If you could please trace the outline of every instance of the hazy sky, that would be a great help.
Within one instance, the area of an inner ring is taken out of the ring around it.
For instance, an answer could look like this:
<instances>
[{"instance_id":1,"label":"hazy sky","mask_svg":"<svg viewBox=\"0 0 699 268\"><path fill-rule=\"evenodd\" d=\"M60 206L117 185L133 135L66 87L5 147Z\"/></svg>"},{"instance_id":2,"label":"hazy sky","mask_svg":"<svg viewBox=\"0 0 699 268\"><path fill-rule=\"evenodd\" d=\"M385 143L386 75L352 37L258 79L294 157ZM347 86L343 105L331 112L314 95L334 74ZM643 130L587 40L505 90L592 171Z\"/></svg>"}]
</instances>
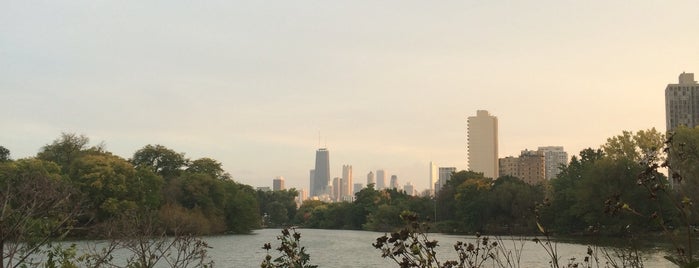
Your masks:
<instances>
[{"instance_id":1,"label":"hazy sky","mask_svg":"<svg viewBox=\"0 0 699 268\"><path fill-rule=\"evenodd\" d=\"M95 144L104 141L108 150L127 159L146 144L162 144L191 158L210 157L221 162L237 181L255 186L271 186L273 177L285 176L287 187L307 188L316 148L326 145L330 151L331 177L340 176L342 164L353 164L355 181L365 183L369 170L384 169L398 176L401 184L410 181L420 190L428 188L428 162L466 169L466 118L482 108L499 118L500 156L518 155L520 150L550 145L563 146L572 155L587 147L597 147L612 135L654 127L664 132L664 88L683 71L699 73L699 2L695 1L317 1L24 1L0 0L0 94L2 102L0 121L0 144L11 150L13 159L34 156L42 146L59 137L61 132L84 134Z\"/></svg>"}]
</instances>

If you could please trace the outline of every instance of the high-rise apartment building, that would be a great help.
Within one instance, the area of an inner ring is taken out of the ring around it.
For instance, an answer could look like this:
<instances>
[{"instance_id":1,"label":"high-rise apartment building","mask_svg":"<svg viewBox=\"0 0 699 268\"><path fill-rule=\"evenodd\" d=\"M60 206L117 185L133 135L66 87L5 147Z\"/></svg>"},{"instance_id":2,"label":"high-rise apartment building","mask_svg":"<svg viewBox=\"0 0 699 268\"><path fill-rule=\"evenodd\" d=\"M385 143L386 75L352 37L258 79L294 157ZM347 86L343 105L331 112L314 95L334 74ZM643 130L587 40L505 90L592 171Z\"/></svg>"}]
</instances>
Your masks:
<instances>
[{"instance_id":1,"label":"high-rise apartment building","mask_svg":"<svg viewBox=\"0 0 699 268\"><path fill-rule=\"evenodd\" d=\"M374 187L376 190L376 184L375 177L374 173L370 171L367 175L367 188L370 184L374 184L375 187Z\"/></svg>"},{"instance_id":2,"label":"high-rise apartment building","mask_svg":"<svg viewBox=\"0 0 699 268\"><path fill-rule=\"evenodd\" d=\"M469 170L476 172L481 172L487 177L496 179L498 176L498 122L496 117L491 115L485 110L478 110L476 116L472 116L468 117L468 162Z\"/></svg>"},{"instance_id":3,"label":"high-rise apartment building","mask_svg":"<svg viewBox=\"0 0 699 268\"><path fill-rule=\"evenodd\" d=\"M439 192L443 186L447 183L447 181L451 179L452 175L456 172L456 167L439 167L438 170L438 180L435 187L435 194L439 193Z\"/></svg>"},{"instance_id":4,"label":"high-rise apartment building","mask_svg":"<svg viewBox=\"0 0 699 268\"><path fill-rule=\"evenodd\" d=\"M314 175L313 184L311 188L311 196L320 196L324 194L328 194L327 189L330 182L329 155L329 151L325 148L319 148L316 152Z\"/></svg>"},{"instance_id":5,"label":"high-rise apartment building","mask_svg":"<svg viewBox=\"0 0 699 268\"><path fill-rule=\"evenodd\" d=\"M342 168L342 179L341 200L351 201L353 196L353 179L352 166L350 165L343 165Z\"/></svg>"},{"instance_id":6,"label":"high-rise apartment building","mask_svg":"<svg viewBox=\"0 0 699 268\"><path fill-rule=\"evenodd\" d=\"M511 176L516 177L530 184L535 184L543 182L546 178L545 171L545 160L543 152L539 151L523 150L519 157L508 157L499 159L499 171L501 176Z\"/></svg>"},{"instance_id":7,"label":"high-rise apartment building","mask_svg":"<svg viewBox=\"0 0 699 268\"><path fill-rule=\"evenodd\" d=\"M279 176L273 180L273 191L278 191L285 190L285 188L284 181L285 183L284 177L280 176Z\"/></svg>"},{"instance_id":8,"label":"high-rise apartment building","mask_svg":"<svg viewBox=\"0 0 699 268\"><path fill-rule=\"evenodd\" d=\"M677 127L683 125L692 128L699 125L699 85L694 79L694 73L684 73L679 75L679 84L668 84L665 90L666 118L666 130L671 131Z\"/></svg>"},{"instance_id":9,"label":"high-rise apartment building","mask_svg":"<svg viewBox=\"0 0 699 268\"><path fill-rule=\"evenodd\" d=\"M385 170L377 170L376 173L376 189L379 190L386 188L386 174Z\"/></svg>"},{"instance_id":10,"label":"high-rise apartment building","mask_svg":"<svg viewBox=\"0 0 699 268\"><path fill-rule=\"evenodd\" d=\"M544 153L546 180L550 180L554 178L561 172L561 167L567 166L568 162L568 155L562 146L546 146L544 147L538 147L538 151Z\"/></svg>"}]
</instances>

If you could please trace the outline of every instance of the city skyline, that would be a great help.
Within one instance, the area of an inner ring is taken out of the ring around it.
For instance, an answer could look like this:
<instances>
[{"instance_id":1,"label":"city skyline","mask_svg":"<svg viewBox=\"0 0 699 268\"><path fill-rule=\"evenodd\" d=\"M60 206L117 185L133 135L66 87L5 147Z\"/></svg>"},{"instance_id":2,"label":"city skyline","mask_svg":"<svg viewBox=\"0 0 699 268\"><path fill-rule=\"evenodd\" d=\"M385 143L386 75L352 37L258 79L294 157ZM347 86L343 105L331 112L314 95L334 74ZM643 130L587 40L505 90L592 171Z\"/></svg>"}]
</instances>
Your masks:
<instances>
[{"instance_id":1,"label":"city skyline","mask_svg":"<svg viewBox=\"0 0 699 268\"><path fill-rule=\"evenodd\" d=\"M160 144L193 159L207 157L218 160L235 181L256 187L269 185L273 177L284 176L286 188L307 189L316 149L325 147L331 151L330 178L341 177L342 165L353 165L354 180L364 182L364 174L382 169L421 190L429 188L429 163L466 170L466 118L481 109L498 116L499 156L518 155L522 149L553 145L563 146L571 157L587 147L596 148L624 130L665 129L665 87L677 83L678 73L699 73L699 36L691 34L699 19L694 13L699 7L696 1L651 2L588 1L579 3L547 0L528 3L499 1L389 2L352 1L348 2L274 3L155 1L145 3L60 0L40 3L13 1L0 3L0 90L5 104L1 120L0 145L9 149L13 159L31 157L65 132L88 136L93 146L104 142L105 149L126 159L148 144Z\"/></svg>"}]
</instances>

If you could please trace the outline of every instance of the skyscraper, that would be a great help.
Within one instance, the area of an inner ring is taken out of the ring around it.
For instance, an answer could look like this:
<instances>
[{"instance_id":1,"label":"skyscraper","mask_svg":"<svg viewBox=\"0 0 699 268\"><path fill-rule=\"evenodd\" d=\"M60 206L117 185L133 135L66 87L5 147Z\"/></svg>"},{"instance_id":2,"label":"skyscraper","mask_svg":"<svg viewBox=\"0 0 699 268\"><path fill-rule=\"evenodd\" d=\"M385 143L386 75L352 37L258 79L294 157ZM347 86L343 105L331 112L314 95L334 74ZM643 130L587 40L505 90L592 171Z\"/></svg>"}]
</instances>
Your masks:
<instances>
[{"instance_id":1,"label":"skyscraper","mask_svg":"<svg viewBox=\"0 0 699 268\"><path fill-rule=\"evenodd\" d=\"M666 131L671 131L677 127L683 125L692 128L699 125L699 85L694 79L694 73L684 73L679 75L679 84L668 84L665 90L666 116Z\"/></svg>"},{"instance_id":2,"label":"skyscraper","mask_svg":"<svg viewBox=\"0 0 699 268\"><path fill-rule=\"evenodd\" d=\"M341 201L342 189L342 179L338 177L333 178L332 187L331 192L333 193L331 194L332 198L335 202Z\"/></svg>"},{"instance_id":3,"label":"skyscraper","mask_svg":"<svg viewBox=\"0 0 699 268\"><path fill-rule=\"evenodd\" d=\"M429 189L431 194L434 194L435 192L435 183L437 183L438 177L438 170L436 164L432 162L430 162L430 166L429 183Z\"/></svg>"},{"instance_id":4,"label":"skyscraper","mask_svg":"<svg viewBox=\"0 0 699 268\"><path fill-rule=\"evenodd\" d=\"M310 178L309 191L305 194L310 194L310 196L314 196L315 178L315 170L313 169L311 169L309 173L310 174Z\"/></svg>"},{"instance_id":5,"label":"skyscraper","mask_svg":"<svg viewBox=\"0 0 699 268\"><path fill-rule=\"evenodd\" d=\"M374 184L374 186L377 186L375 185L376 183L374 173L370 171L367 175L367 188L370 184ZM373 188L377 189L376 188L376 187Z\"/></svg>"},{"instance_id":6,"label":"skyscraper","mask_svg":"<svg viewBox=\"0 0 699 268\"><path fill-rule=\"evenodd\" d=\"M353 190L353 181L352 166L350 165L343 165L342 168L342 181L341 200L344 201L351 201L354 193Z\"/></svg>"},{"instance_id":7,"label":"skyscraper","mask_svg":"<svg viewBox=\"0 0 699 268\"><path fill-rule=\"evenodd\" d=\"M385 170L377 170L376 175L376 189L379 190L386 188L386 175Z\"/></svg>"},{"instance_id":8,"label":"skyscraper","mask_svg":"<svg viewBox=\"0 0 699 268\"><path fill-rule=\"evenodd\" d=\"M496 179L498 176L498 122L496 117L491 115L485 110L478 110L477 115L468 117L468 162L469 170L476 172L481 172L487 177Z\"/></svg>"},{"instance_id":9,"label":"skyscraper","mask_svg":"<svg viewBox=\"0 0 699 268\"><path fill-rule=\"evenodd\" d=\"M545 168L546 180L550 180L556 177L560 172L560 166L567 166L568 162L568 155L562 146L546 146L544 147L538 147L538 151L542 152L544 154L545 164Z\"/></svg>"},{"instance_id":10,"label":"skyscraper","mask_svg":"<svg viewBox=\"0 0 699 268\"><path fill-rule=\"evenodd\" d=\"M280 176L279 176L273 180L273 191L278 191L285 190L284 179L284 177Z\"/></svg>"},{"instance_id":11,"label":"skyscraper","mask_svg":"<svg viewBox=\"0 0 699 268\"><path fill-rule=\"evenodd\" d=\"M324 194L328 194L327 189L330 182L329 159L329 151L325 148L319 148L316 152L313 186L311 189L311 196L320 196Z\"/></svg>"},{"instance_id":12,"label":"skyscraper","mask_svg":"<svg viewBox=\"0 0 699 268\"><path fill-rule=\"evenodd\" d=\"M407 182L403 188L404 192L409 195L415 195L415 193L414 186L409 182Z\"/></svg>"},{"instance_id":13,"label":"skyscraper","mask_svg":"<svg viewBox=\"0 0 699 268\"><path fill-rule=\"evenodd\" d=\"M400 188L397 175L391 175L390 184L389 188L391 189L395 189L400 190Z\"/></svg>"}]
</instances>

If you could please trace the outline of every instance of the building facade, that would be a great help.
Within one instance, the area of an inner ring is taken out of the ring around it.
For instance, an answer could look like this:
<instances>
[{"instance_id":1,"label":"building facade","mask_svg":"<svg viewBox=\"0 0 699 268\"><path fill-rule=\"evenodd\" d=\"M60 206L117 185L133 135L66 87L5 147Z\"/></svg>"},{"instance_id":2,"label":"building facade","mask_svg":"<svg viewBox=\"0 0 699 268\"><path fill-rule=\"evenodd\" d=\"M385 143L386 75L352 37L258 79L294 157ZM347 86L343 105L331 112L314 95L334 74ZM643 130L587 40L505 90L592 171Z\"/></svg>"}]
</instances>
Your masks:
<instances>
[{"instance_id":1,"label":"building facade","mask_svg":"<svg viewBox=\"0 0 699 268\"><path fill-rule=\"evenodd\" d=\"M389 188L392 189L400 190L400 188L397 175L391 175L390 183Z\"/></svg>"},{"instance_id":2,"label":"building facade","mask_svg":"<svg viewBox=\"0 0 699 268\"><path fill-rule=\"evenodd\" d=\"M375 176L373 172L371 170L367 175L367 187L372 184L374 184L375 187L374 187L376 190L376 185Z\"/></svg>"},{"instance_id":3,"label":"building facade","mask_svg":"<svg viewBox=\"0 0 699 268\"><path fill-rule=\"evenodd\" d=\"M279 176L273 180L273 191L278 191L285 190L285 184L284 186L285 181L284 177L280 176Z\"/></svg>"},{"instance_id":4,"label":"building facade","mask_svg":"<svg viewBox=\"0 0 699 268\"><path fill-rule=\"evenodd\" d=\"M328 185L330 184L329 151L325 148L321 148L316 151L315 168L313 174L314 174L313 185L311 185L311 196L320 196L325 194L329 194L327 191Z\"/></svg>"},{"instance_id":5,"label":"building facade","mask_svg":"<svg viewBox=\"0 0 699 268\"><path fill-rule=\"evenodd\" d=\"M435 184L436 184L439 177L438 176L438 171L437 166L434 162L430 162L429 184L429 189L432 195L435 193Z\"/></svg>"},{"instance_id":6,"label":"building facade","mask_svg":"<svg viewBox=\"0 0 699 268\"><path fill-rule=\"evenodd\" d=\"M342 168L342 181L341 198L339 199L347 201L352 201L354 195L353 188L353 179L352 166L350 165L343 165Z\"/></svg>"},{"instance_id":7,"label":"building facade","mask_svg":"<svg viewBox=\"0 0 699 268\"><path fill-rule=\"evenodd\" d=\"M538 151L542 152L544 155L545 166L546 180L550 180L556 178L561 171L561 167L564 167L568 165L568 155L562 146L545 146L543 147L538 147Z\"/></svg>"},{"instance_id":8,"label":"building facade","mask_svg":"<svg viewBox=\"0 0 699 268\"><path fill-rule=\"evenodd\" d=\"M443 186L447 183L447 181L451 179L452 175L456 172L456 167L439 167L438 170L438 177L439 177L435 187L435 194L439 193L439 192Z\"/></svg>"},{"instance_id":9,"label":"building facade","mask_svg":"<svg viewBox=\"0 0 699 268\"><path fill-rule=\"evenodd\" d=\"M377 170L376 173L376 190L381 190L386 188L386 174L385 170Z\"/></svg>"},{"instance_id":10,"label":"building facade","mask_svg":"<svg viewBox=\"0 0 699 268\"><path fill-rule=\"evenodd\" d=\"M484 110L478 110L476 116L470 116L467 121L468 127L468 166L471 171L483 173L485 177L496 179L498 175L498 124L497 117L490 115L488 111Z\"/></svg>"},{"instance_id":11,"label":"building facade","mask_svg":"<svg viewBox=\"0 0 699 268\"><path fill-rule=\"evenodd\" d=\"M679 75L679 80L678 84L668 84L665 90L666 118L666 131L671 131L677 127L683 125L692 128L699 125L699 85L694 79L694 73L684 73Z\"/></svg>"},{"instance_id":12,"label":"building facade","mask_svg":"<svg viewBox=\"0 0 699 268\"><path fill-rule=\"evenodd\" d=\"M537 184L546 181L546 174L544 153L540 151L523 150L519 157L508 157L499 159L499 171L501 176L511 176L516 177L530 184Z\"/></svg>"},{"instance_id":13,"label":"building facade","mask_svg":"<svg viewBox=\"0 0 699 268\"><path fill-rule=\"evenodd\" d=\"M404 185L403 190L406 194L411 196L415 195L415 190L413 185L409 182L408 182Z\"/></svg>"}]
</instances>

